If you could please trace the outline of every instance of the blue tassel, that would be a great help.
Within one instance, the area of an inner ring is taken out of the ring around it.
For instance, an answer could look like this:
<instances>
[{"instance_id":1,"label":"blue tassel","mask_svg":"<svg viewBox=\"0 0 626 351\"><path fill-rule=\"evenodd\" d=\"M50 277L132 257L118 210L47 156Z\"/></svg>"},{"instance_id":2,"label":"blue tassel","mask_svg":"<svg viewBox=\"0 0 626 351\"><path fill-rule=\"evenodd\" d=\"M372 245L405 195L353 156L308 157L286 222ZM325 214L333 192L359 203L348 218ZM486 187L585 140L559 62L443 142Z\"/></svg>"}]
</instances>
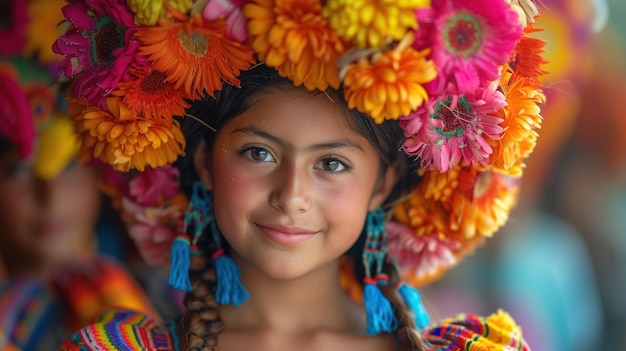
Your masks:
<instances>
[{"instance_id":1,"label":"blue tassel","mask_svg":"<svg viewBox=\"0 0 626 351\"><path fill-rule=\"evenodd\" d=\"M367 335L376 335L380 333L390 333L397 329L398 322L394 313L390 302L381 292L377 285L365 282L364 291L364 301L367 318Z\"/></svg>"},{"instance_id":2,"label":"blue tassel","mask_svg":"<svg viewBox=\"0 0 626 351\"><path fill-rule=\"evenodd\" d=\"M171 250L171 261L168 282L175 289L187 292L191 291L192 287L189 279L190 257L190 247L189 238L185 235L181 235L174 239Z\"/></svg>"},{"instance_id":3,"label":"blue tassel","mask_svg":"<svg viewBox=\"0 0 626 351\"><path fill-rule=\"evenodd\" d=\"M219 249L213 254L217 279L216 300L219 304L226 305L231 304L235 306L238 306L249 298L249 294L240 282L240 272L239 268L231 258L223 254L223 249Z\"/></svg>"},{"instance_id":4,"label":"blue tassel","mask_svg":"<svg viewBox=\"0 0 626 351\"><path fill-rule=\"evenodd\" d=\"M398 291L405 303L413 312L415 319L416 324L419 329L423 329L430 323L430 318L425 308L422 303L420 293L416 289L405 284L402 284Z\"/></svg>"}]
</instances>

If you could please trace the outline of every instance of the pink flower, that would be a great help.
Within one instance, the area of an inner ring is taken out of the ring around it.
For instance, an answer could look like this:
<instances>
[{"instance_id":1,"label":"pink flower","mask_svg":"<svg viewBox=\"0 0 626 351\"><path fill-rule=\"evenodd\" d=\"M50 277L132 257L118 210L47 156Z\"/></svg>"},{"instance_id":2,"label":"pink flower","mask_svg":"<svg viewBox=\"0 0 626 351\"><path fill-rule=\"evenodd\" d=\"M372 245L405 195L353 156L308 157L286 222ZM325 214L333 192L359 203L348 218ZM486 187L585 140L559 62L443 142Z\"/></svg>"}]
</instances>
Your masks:
<instances>
[{"instance_id":1,"label":"pink flower","mask_svg":"<svg viewBox=\"0 0 626 351\"><path fill-rule=\"evenodd\" d=\"M432 57L438 69L439 74L433 89L452 94L462 94L472 91L482 84L496 80L499 76L498 67L506 63L517 41L523 35L523 29L518 20L518 16L504 0L441 0L432 2L432 8L421 9L416 12L419 24L414 45L417 49L432 48Z\"/></svg>"},{"instance_id":2,"label":"pink flower","mask_svg":"<svg viewBox=\"0 0 626 351\"><path fill-rule=\"evenodd\" d=\"M97 106L106 109L105 98L110 94L120 81L128 79L127 67L140 57L136 54L139 43L131 39L136 27L134 21L133 13L127 8L124 0L78 0L70 3L63 8L64 15L71 26L53 45L53 51L66 57L60 64L67 77L73 78L79 74L74 81L73 87L74 93L78 98L86 98Z\"/></svg>"},{"instance_id":3,"label":"pink flower","mask_svg":"<svg viewBox=\"0 0 626 351\"><path fill-rule=\"evenodd\" d=\"M247 21L243 14L242 10L245 3L245 0L209 0L206 5L203 11L203 18L208 21L213 21L221 18L225 18L227 23L227 31L226 36L241 43L247 43L247 29L246 27Z\"/></svg>"},{"instance_id":4,"label":"pink flower","mask_svg":"<svg viewBox=\"0 0 626 351\"><path fill-rule=\"evenodd\" d=\"M21 54L22 51L26 42L26 27L28 23L27 10L28 1L20 0L8 0L9 13L3 18L7 21L0 26L0 51L0 55L9 56Z\"/></svg>"},{"instance_id":5,"label":"pink flower","mask_svg":"<svg viewBox=\"0 0 626 351\"><path fill-rule=\"evenodd\" d=\"M158 206L162 204L164 200L175 196L179 189L179 184L178 179L180 170L169 164L162 167L156 168L147 168L142 172L138 173L131 181L129 185L129 194L133 201L142 206Z\"/></svg>"},{"instance_id":6,"label":"pink flower","mask_svg":"<svg viewBox=\"0 0 626 351\"><path fill-rule=\"evenodd\" d=\"M25 159L29 157L32 152L34 143L35 133L32 112L27 98L15 77L10 72L8 67L5 71L4 66L0 66L0 111L1 115L0 122L0 136L12 142L17 146L20 158Z\"/></svg>"},{"instance_id":7,"label":"pink flower","mask_svg":"<svg viewBox=\"0 0 626 351\"><path fill-rule=\"evenodd\" d=\"M126 216L124 218L130 235L144 260L149 264L154 265L168 262L169 258L169 251L178 231L182 226L182 217L184 209L176 205L164 208L158 207L145 207L138 204L125 197L121 201L122 210Z\"/></svg>"},{"instance_id":8,"label":"pink flower","mask_svg":"<svg viewBox=\"0 0 626 351\"><path fill-rule=\"evenodd\" d=\"M443 269L450 267L456 264L457 260L454 251L460 248L460 243L454 240L435 236L417 236L411 228L397 222L386 222L386 228L389 240L389 251L403 270L402 275L406 278L414 279L418 281L424 281L433 276Z\"/></svg>"},{"instance_id":9,"label":"pink flower","mask_svg":"<svg viewBox=\"0 0 626 351\"><path fill-rule=\"evenodd\" d=\"M489 155L494 151L486 138L496 140L500 138L504 129L498 124L503 121L495 113L506 105L505 97L501 92L496 90L496 85L492 84L487 88L479 88L474 91L463 96L453 95L440 96L433 99L408 116L402 118L401 124L404 129L406 139L403 145L405 152L410 155L417 156L421 159L421 167L425 169L436 169L442 172L446 171L452 166L463 163L475 165L478 163L486 165Z\"/></svg>"}]
</instances>

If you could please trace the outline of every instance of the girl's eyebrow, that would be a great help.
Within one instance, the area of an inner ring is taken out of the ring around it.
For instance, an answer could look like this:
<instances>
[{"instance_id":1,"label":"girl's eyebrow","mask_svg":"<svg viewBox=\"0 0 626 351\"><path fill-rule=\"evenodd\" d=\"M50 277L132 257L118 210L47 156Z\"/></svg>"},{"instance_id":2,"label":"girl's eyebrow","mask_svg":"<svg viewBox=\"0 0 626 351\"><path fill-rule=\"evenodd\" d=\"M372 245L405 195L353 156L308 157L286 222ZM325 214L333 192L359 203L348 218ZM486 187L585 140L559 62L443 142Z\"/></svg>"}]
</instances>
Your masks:
<instances>
[{"instance_id":1,"label":"girl's eyebrow","mask_svg":"<svg viewBox=\"0 0 626 351\"><path fill-rule=\"evenodd\" d=\"M317 151L338 148L354 148L364 152L363 146L354 140L346 139L334 139L327 142L312 145L305 148L306 151ZM234 130L232 134L240 133L245 135L250 134L266 139L278 145L283 148L293 148L292 144L271 134L256 127L242 127Z\"/></svg>"}]
</instances>

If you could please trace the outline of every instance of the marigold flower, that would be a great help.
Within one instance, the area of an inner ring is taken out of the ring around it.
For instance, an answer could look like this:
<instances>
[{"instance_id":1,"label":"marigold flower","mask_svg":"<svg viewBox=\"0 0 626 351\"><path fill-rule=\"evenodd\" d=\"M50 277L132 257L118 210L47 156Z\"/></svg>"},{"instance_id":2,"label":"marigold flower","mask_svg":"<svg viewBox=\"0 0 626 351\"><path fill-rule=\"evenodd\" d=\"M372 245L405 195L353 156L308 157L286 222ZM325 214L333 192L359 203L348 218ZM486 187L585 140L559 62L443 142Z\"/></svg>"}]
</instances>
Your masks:
<instances>
[{"instance_id":1,"label":"marigold flower","mask_svg":"<svg viewBox=\"0 0 626 351\"><path fill-rule=\"evenodd\" d=\"M167 22L161 21L157 26L141 28L137 31L136 35L143 44L139 50L140 54L145 55L152 63L152 67L157 71L165 73L168 81L175 82L174 89L182 88L188 98L197 98L205 92L213 97L214 92L221 89L223 82L239 87L238 77L242 69L246 70L254 63L253 52L250 48L239 43L229 40L225 37L226 25L224 21L208 23L203 21L199 13L190 18L172 9L170 13L178 21L174 22Z\"/></svg>"},{"instance_id":2,"label":"marigold flower","mask_svg":"<svg viewBox=\"0 0 626 351\"><path fill-rule=\"evenodd\" d=\"M344 44L328 22L322 15L321 6L319 0L254 0L244 6L244 14L248 19L248 27L249 39L253 49L258 53L260 59L268 66L276 68L280 75L289 78L297 86L303 85L308 89L312 90L316 89L324 90L330 86L336 90L339 86L339 75L336 61L344 51Z\"/></svg>"},{"instance_id":3,"label":"marigold flower","mask_svg":"<svg viewBox=\"0 0 626 351\"><path fill-rule=\"evenodd\" d=\"M545 96L532 80L523 77L508 69L503 72L500 85L506 98L508 105L497 112L503 120L501 124L505 131L499 140L488 140L494 150L490 157L488 170L514 176L521 176L524 168L524 161L532 152L536 143L537 135L536 130L540 128L542 120L540 113L540 104L545 102Z\"/></svg>"},{"instance_id":4,"label":"marigold flower","mask_svg":"<svg viewBox=\"0 0 626 351\"><path fill-rule=\"evenodd\" d=\"M391 0L328 0L323 10L324 17L328 19L330 24L345 41L352 42L359 48L380 48L393 41L402 39L409 30L417 28L417 21L415 15L415 10L420 7L429 6L430 0L403 0L399 1Z\"/></svg>"},{"instance_id":5,"label":"marigold flower","mask_svg":"<svg viewBox=\"0 0 626 351\"><path fill-rule=\"evenodd\" d=\"M81 147L92 151L93 156L101 159L119 171L127 171L133 168L142 171L148 166L155 168L175 161L183 152L185 145L185 140L178 121L174 120L170 126L137 117L124 105L119 97L109 97L107 101L108 110L102 110L93 106L85 106L84 102L74 101L68 105L68 115L74 118L77 129L83 140Z\"/></svg>"},{"instance_id":6,"label":"marigold flower","mask_svg":"<svg viewBox=\"0 0 626 351\"><path fill-rule=\"evenodd\" d=\"M428 98L428 94L422 85L433 80L436 75L434 63L426 58L428 51L419 52L411 48L404 49L385 52L379 55L372 61L365 59L349 65L343 82L344 94L350 108L355 108L373 118L377 123L381 123L385 120L397 119L401 116L406 116L424 103Z\"/></svg>"},{"instance_id":7,"label":"marigold flower","mask_svg":"<svg viewBox=\"0 0 626 351\"><path fill-rule=\"evenodd\" d=\"M129 7L135 14L135 23L146 26L151 26L157 23L167 11L167 7L165 3L181 12L187 12L193 5L193 0L128 0L127 3Z\"/></svg>"}]
</instances>

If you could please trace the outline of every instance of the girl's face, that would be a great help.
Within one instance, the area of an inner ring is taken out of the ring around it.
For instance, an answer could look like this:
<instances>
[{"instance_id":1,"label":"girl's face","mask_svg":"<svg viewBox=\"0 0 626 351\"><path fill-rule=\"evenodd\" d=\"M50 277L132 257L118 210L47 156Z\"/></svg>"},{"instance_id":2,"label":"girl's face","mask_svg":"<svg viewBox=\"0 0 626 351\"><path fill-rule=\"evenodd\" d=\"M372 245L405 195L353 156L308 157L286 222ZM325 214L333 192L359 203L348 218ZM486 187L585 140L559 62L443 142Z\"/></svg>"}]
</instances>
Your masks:
<instances>
[{"instance_id":1,"label":"girl's face","mask_svg":"<svg viewBox=\"0 0 626 351\"><path fill-rule=\"evenodd\" d=\"M42 180L36 177L31 163L19 159L17 152L10 151L0 156L0 224L3 228L0 232L0 243L3 259L19 262L6 262L9 267L31 264L35 262L53 264L71 259L84 254L85 245L93 238L99 206L99 194L93 172L74 163L52 179Z\"/></svg>"},{"instance_id":2,"label":"girl's face","mask_svg":"<svg viewBox=\"0 0 626 351\"><path fill-rule=\"evenodd\" d=\"M209 165L200 172L208 188L213 190L216 218L225 238L243 260L268 276L277 279L296 278L332 262L349 249L358 238L363 227L367 211L376 209L386 199L392 181L385 181L394 175L389 171L381 175L379 156L369 141L352 130L347 124L345 112L323 94L313 95L300 92L271 91L263 94L251 108L229 122L218 133Z\"/></svg>"}]
</instances>

